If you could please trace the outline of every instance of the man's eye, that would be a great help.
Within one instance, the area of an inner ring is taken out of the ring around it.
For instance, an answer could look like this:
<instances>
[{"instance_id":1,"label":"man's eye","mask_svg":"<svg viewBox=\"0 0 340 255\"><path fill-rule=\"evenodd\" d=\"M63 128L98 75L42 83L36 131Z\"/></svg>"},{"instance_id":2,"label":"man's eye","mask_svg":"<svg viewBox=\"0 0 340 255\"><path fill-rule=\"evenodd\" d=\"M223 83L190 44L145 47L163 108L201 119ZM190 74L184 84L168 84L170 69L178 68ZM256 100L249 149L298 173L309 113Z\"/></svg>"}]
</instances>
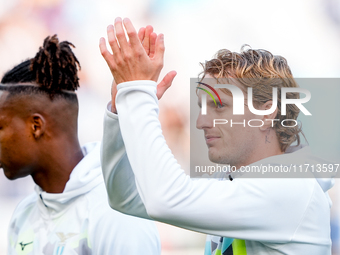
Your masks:
<instances>
[{"instance_id":1,"label":"man's eye","mask_svg":"<svg viewBox=\"0 0 340 255\"><path fill-rule=\"evenodd\" d=\"M219 109L224 107L224 104L217 103L217 108L219 108Z\"/></svg>"}]
</instances>

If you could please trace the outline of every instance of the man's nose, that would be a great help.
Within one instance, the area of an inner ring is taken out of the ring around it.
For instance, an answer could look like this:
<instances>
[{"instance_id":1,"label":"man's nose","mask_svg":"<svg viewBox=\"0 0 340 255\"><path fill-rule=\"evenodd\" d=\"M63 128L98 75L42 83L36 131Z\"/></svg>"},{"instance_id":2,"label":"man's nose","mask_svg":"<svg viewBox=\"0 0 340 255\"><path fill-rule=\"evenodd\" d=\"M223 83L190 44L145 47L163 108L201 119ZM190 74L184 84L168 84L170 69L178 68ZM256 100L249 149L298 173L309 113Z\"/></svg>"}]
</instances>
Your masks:
<instances>
[{"instance_id":1,"label":"man's nose","mask_svg":"<svg viewBox=\"0 0 340 255\"><path fill-rule=\"evenodd\" d=\"M206 114L204 115L203 116L201 112L200 112L197 119L196 124L196 128L199 129L204 129L213 127L213 119Z\"/></svg>"}]
</instances>

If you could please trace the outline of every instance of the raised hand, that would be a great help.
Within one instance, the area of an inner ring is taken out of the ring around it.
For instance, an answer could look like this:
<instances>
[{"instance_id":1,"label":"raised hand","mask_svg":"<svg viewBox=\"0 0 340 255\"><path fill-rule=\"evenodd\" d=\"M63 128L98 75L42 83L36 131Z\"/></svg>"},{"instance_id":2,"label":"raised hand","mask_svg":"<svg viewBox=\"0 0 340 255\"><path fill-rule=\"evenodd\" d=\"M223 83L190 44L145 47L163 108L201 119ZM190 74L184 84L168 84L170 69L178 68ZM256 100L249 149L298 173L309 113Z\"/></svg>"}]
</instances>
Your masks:
<instances>
[{"instance_id":1,"label":"raised hand","mask_svg":"<svg viewBox=\"0 0 340 255\"><path fill-rule=\"evenodd\" d=\"M121 18L116 18L114 26L108 26L107 33L109 43L113 53L111 54L107 49L104 37L100 39L100 49L102 55L106 61L117 84L124 82L136 80L150 80L157 81L161 70L163 66L163 60L165 47L164 46L164 38L163 34L156 35L155 46L149 44L149 56L148 55L140 40L137 33L129 19L124 19L124 25L129 39L128 43L123 27L123 23Z\"/></svg>"},{"instance_id":2,"label":"raised hand","mask_svg":"<svg viewBox=\"0 0 340 255\"><path fill-rule=\"evenodd\" d=\"M153 31L153 26L148 26L145 28L143 27L139 29L138 38L144 49L146 54L151 59L155 58L156 50L156 41L158 36ZM159 100L171 85L173 80L177 73L174 71L169 72L157 86L157 96ZM111 111L116 113L115 100L117 92L117 84L114 79L112 86L111 92L112 100L112 106ZM110 64L105 57L104 54L107 56L106 50L110 54L107 50L105 42L105 39L101 38L100 45L101 52L104 58L107 62L111 70ZM109 30L114 30L112 25L108 27L108 35L113 32ZM130 48L132 43L129 43Z\"/></svg>"}]
</instances>

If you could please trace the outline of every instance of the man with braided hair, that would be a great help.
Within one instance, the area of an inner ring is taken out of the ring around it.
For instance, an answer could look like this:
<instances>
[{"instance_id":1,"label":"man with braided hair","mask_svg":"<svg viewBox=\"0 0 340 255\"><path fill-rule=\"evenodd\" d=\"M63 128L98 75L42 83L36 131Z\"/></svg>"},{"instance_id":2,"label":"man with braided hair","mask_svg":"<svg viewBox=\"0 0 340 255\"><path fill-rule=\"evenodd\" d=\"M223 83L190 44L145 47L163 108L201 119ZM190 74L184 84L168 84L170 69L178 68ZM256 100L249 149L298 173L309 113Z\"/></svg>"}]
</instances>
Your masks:
<instances>
[{"instance_id":1,"label":"man with braided hair","mask_svg":"<svg viewBox=\"0 0 340 255\"><path fill-rule=\"evenodd\" d=\"M87 254L108 255L121 254L161 254L158 234L155 224L150 221L136 218L111 210L108 202L100 164L100 143L93 143L80 147L77 132L78 101L75 91L79 86L78 72L79 62L70 48L72 44L66 41L60 43L55 35L46 39L34 58L25 61L15 67L3 76L0 87L0 161L6 177L12 180L30 175L36 184L34 193L27 197L17 206L11 220L8 235L9 239L8 254L43 254L47 255L76 254L82 255Z\"/></svg>"},{"instance_id":2,"label":"man with braided hair","mask_svg":"<svg viewBox=\"0 0 340 255\"><path fill-rule=\"evenodd\" d=\"M231 165L236 170L226 174L220 179L190 179L176 162L164 139L158 117L158 107L156 83L163 65L164 47L164 35L157 36L155 54L153 58L148 57L138 41L137 34L130 20L117 18L113 27L109 26L107 35L112 51L112 55L107 49L104 38L100 39L100 50L117 84L112 91L112 101L115 106L105 115L102 157L102 167L111 206L116 210L139 217L156 220L187 229L208 234L205 255L277 255L281 254L294 255L331 255L330 222L330 200L327 192L335 182L330 178L316 178L312 172L305 173L308 178L248 178L253 176L240 172L241 167L266 165L287 167L290 163L315 165L328 162L310 153L308 146L299 145L299 127L285 129L265 119L280 119L282 115L279 103L274 103L272 87L294 89L297 85L294 80L286 60L280 56L275 56L264 50L243 49L240 53L223 50L219 51L214 58L203 65L205 78L210 78L211 84L206 84L210 94L217 89L220 103L216 104L213 99L206 99L206 114L200 113L195 126L203 131L211 162ZM239 124L243 118L245 123L252 119L260 119L265 123L257 127L214 125L214 119L230 119L232 116ZM235 116L233 103L236 99L235 90L241 95L240 108L244 110L243 115ZM289 105L287 109L287 115L293 122L297 118L299 111L295 105ZM123 169L116 167L121 158L126 157L125 150L131 165ZM231 83L235 94L228 90L216 86ZM252 88L253 102L246 98L248 86ZM252 104L260 111L265 114L255 114L249 109ZM198 104L203 108L202 95L199 89L198 96ZM296 99L296 93L287 93L287 98ZM290 146L297 140L298 146ZM124 199L126 193L132 194ZM115 185L122 182L126 185ZM129 41L125 34L125 28Z\"/></svg>"}]
</instances>

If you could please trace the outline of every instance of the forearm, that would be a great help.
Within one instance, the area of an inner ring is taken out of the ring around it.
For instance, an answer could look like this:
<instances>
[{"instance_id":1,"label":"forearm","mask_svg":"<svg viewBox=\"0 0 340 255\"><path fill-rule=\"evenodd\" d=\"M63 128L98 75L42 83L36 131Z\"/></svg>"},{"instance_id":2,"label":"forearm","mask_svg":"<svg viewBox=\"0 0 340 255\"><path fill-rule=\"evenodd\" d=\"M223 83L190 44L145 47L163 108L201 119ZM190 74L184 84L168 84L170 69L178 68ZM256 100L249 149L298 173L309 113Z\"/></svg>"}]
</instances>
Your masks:
<instances>
[{"instance_id":1,"label":"forearm","mask_svg":"<svg viewBox=\"0 0 340 255\"><path fill-rule=\"evenodd\" d=\"M145 207L136 189L135 178L126 154L124 143L122 139L117 117L118 116L107 110L105 114L104 123L104 134L101 152L102 170L109 199L109 203L112 208L123 213L144 218L150 219L146 212Z\"/></svg>"},{"instance_id":2,"label":"forearm","mask_svg":"<svg viewBox=\"0 0 340 255\"><path fill-rule=\"evenodd\" d=\"M208 197L213 190L218 192L218 186L221 187L218 193L222 193L221 185L217 185L214 189L210 189L216 181L208 182L204 179L193 183L176 162L164 139L158 118L158 102L155 94L156 90L156 84L149 81L136 81L123 84L118 86L118 94L116 99L117 107L119 114L119 122L131 165L135 175L136 179L137 188L149 215L154 219L182 227L207 233L218 234L212 229L220 227L220 219L216 221L212 220L211 224L206 224L208 218L212 218L207 211L209 206L215 206L216 201L212 202L212 199ZM204 194L208 192L208 196Z\"/></svg>"}]
</instances>

